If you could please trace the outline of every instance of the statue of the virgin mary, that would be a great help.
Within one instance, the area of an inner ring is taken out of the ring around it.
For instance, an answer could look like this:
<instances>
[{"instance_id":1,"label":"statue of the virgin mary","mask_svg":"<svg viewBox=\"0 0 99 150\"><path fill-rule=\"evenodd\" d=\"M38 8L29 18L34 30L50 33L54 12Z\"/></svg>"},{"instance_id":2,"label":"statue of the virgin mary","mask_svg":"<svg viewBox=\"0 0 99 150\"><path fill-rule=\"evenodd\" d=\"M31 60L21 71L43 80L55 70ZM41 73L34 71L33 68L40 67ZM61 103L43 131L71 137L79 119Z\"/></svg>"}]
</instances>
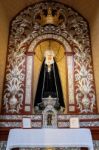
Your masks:
<instances>
[{"instance_id":1,"label":"statue of the virgin mary","mask_svg":"<svg viewBox=\"0 0 99 150\"><path fill-rule=\"evenodd\" d=\"M56 108L54 109L60 110L60 109L65 107L64 101L63 98L62 88L59 75L58 68L54 58L55 56L54 52L51 50L46 50L44 56L44 60L42 64L40 72L39 77L36 93L34 105L35 107L35 111L36 109L41 110L43 110L45 107L43 102L42 99L49 97L53 98L57 98L57 101L54 107Z\"/></svg>"}]
</instances>

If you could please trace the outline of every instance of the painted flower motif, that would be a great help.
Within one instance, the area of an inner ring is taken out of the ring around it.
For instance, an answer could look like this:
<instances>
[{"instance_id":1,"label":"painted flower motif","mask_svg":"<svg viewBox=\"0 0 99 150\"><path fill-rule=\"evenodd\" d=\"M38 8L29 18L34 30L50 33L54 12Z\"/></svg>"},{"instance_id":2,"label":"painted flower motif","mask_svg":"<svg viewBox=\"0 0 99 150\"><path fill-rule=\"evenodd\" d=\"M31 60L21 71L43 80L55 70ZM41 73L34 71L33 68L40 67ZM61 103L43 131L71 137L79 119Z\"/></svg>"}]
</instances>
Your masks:
<instances>
[{"instance_id":1,"label":"painted flower motif","mask_svg":"<svg viewBox=\"0 0 99 150\"><path fill-rule=\"evenodd\" d=\"M84 108L85 109L89 109L90 101L86 94L85 94L82 100L82 101Z\"/></svg>"}]
</instances>

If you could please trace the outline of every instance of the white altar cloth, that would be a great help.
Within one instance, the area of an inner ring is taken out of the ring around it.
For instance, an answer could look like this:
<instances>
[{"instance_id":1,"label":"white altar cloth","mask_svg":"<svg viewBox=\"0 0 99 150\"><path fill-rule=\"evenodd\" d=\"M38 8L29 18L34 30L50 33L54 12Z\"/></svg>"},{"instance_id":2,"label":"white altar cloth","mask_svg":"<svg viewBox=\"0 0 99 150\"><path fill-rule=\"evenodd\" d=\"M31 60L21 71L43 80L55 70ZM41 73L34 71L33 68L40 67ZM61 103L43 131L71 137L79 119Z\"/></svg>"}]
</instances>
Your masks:
<instances>
[{"instance_id":1,"label":"white altar cloth","mask_svg":"<svg viewBox=\"0 0 99 150\"><path fill-rule=\"evenodd\" d=\"M26 147L32 148L33 147L88 147L89 150L94 150L93 147L92 137L91 134L90 129L83 129L85 128L79 129L58 129L52 128L54 129L48 128L45 128L41 129L11 129L9 133L7 145L6 150L11 150L12 148L21 147L25 148Z\"/></svg>"}]
</instances>

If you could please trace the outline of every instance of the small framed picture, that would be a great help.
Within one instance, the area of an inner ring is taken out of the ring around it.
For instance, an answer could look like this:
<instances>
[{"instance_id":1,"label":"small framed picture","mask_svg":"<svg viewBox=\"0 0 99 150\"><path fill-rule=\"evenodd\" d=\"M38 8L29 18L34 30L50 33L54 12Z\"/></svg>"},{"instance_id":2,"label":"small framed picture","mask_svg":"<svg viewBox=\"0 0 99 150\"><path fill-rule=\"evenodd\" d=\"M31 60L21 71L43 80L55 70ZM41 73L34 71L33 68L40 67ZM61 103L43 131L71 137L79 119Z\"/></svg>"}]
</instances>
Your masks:
<instances>
[{"instance_id":1,"label":"small framed picture","mask_svg":"<svg viewBox=\"0 0 99 150\"><path fill-rule=\"evenodd\" d=\"M31 118L27 117L23 117L22 120L22 128L32 128Z\"/></svg>"},{"instance_id":2,"label":"small framed picture","mask_svg":"<svg viewBox=\"0 0 99 150\"><path fill-rule=\"evenodd\" d=\"M80 128L79 118L77 117L74 117L70 118L70 128Z\"/></svg>"}]
</instances>

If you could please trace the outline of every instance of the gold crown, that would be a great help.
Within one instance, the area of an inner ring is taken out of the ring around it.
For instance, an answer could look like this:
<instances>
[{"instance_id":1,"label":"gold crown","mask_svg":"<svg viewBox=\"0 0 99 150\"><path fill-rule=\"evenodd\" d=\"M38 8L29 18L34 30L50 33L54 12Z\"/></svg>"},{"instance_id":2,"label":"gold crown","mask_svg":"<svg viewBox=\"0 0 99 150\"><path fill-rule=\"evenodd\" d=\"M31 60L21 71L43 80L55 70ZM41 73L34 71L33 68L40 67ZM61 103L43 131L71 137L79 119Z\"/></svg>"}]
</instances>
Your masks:
<instances>
[{"instance_id":1,"label":"gold crown","mask_svg":"<svg viewBox=\"0 0 99 150\"><path fill-rule=\"evenodd\" d=\"M47 11L47 15L45 15L42 11L39 13L37 19L35 20L43 26L49 24L55 25L56 26L60 24L61 22L62 24L63 18L59 10L55 13L57 14L53 14L52 11L51 7L49 7ZM60 17L61 15L61 19Z\"/></svg>"}]
</instances>

